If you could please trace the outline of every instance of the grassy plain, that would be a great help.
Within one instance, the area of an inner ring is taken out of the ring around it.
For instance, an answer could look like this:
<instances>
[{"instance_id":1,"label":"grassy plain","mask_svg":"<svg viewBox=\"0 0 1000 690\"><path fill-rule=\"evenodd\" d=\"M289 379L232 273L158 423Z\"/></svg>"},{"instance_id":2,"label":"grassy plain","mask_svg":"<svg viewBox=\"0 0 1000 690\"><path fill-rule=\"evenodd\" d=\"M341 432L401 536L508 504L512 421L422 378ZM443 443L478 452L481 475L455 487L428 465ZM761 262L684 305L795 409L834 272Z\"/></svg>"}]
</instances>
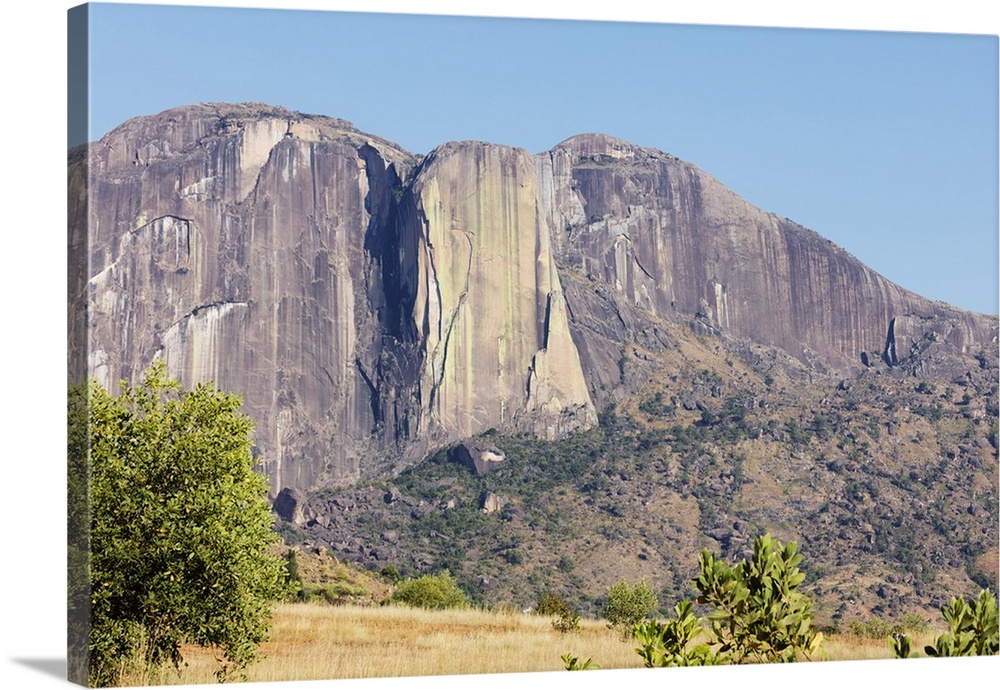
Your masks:
<instances>
[{"instance_id":1,"label":"grassy plain","mask_svg":"<svg viewBox=\"0 0 1000 690\"><path fill-rule=\"evenodd\" d=\"M604 669L640 668L643 662L634 651L634 641L623 641L600 620L580 620L580 633L559 633L552 627L550 618L517 612L501 613L474 609L434 611L392 606L331 606L323 604L281 604L275 611L270 642L262 646L266 657L249 668L246 680L253 682L553 671L563 671L562 655L569 653L583 660L590 658ZM210 649L186 648L182 651L187 664L179 674L168 668L150 678L138 677L125 679L125 685L214 683L217 663ZM827 660L883 659L892 657L886 641L867 640L850 635L828 636L824 645ZM913 649L919 650L932 641L935 633L928 632L914 640Z\"/></svg>"}]
</instances>

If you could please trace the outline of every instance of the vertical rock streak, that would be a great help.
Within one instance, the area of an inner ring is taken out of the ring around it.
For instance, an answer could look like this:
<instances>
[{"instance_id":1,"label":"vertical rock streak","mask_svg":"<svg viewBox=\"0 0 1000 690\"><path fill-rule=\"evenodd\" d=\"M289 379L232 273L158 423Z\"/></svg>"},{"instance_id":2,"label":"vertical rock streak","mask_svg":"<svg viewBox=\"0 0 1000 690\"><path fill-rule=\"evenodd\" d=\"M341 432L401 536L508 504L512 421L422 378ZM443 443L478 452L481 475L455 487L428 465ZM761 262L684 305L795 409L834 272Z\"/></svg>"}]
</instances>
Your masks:
<instances>
[{"instance_id":1,"label":"vertical rock streak","mask_svg":"<svg viewBox=\"0 0 1000 690\"><path fill-rule=\"evenodd\" d=\"M566 338L572 352L555 366L543 361L545 349L558 339L552 329L567 325L551 319L552 303L562 299L549 248L548 228L539 205L533 162L525 152L489 144L465 143L443 146L428 156L414 184L414 198L423 222L414 230L420 238L420 292L424 299L414 310L414 323L428 322L424 390L429 390L428 411L429 433L470 435L491 428L533 427L551 402L562 412L563 399L584 411L580 414L568 413L561 427L550 420L542 424L553 435L593 423L595 418L572 341ZM528 383L542 374L553 387L550 399L540 400L538 386Z\"/></svg>"}]
</instances>

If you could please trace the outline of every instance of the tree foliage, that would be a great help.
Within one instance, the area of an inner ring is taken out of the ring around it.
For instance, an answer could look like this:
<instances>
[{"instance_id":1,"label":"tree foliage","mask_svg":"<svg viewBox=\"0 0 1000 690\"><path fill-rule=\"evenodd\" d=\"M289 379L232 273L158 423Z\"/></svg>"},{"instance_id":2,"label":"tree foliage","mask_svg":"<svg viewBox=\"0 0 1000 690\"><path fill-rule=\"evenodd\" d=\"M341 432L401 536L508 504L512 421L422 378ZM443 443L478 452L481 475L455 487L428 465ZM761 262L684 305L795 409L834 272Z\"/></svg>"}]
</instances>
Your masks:
<instances>
[{"instance_id":1,"label":"tree foliage","mask_svg":"<svg viewBox=\"0 0 1000 690\"><path fill-rule=\"evenodd\" d=\"M602 610L602 617L608 621L608 627L618 630L625 638L633 635L635 626L650 614L656 607L658 602L655 593L643 580L631 586L623 577L615 584L609 587L606 602Z\"/></svg>"},{"instance_id":2,"label":"tree foliage","mask_svg":"<svg viewBox=\"0 0 1000 690\"><path fill-rule=\"evenodd\" d=\"M914 658L918 656L916 653L911 651L911 642L908 635L901 633L888 635L890 649L893 653L895 658L899 659Z\"/></svg>"},{"instance_id":3,"label":"tree foliage","mask_svg":"<svg viewBox=\"0 0 1000 690\"><path fill-rule=\"evenodd\" d=\"M140 387L123 385L117 398L92 381L87 396L90 472L90 684L116 684L131 663L147 671L169 661L177 667L182 661L180 646L185 643L217 648L221 664L218 678L223 681L255 659L259 644L267 638L272 603L286 588L285 563L270 547L278 540L271 528L273 518L266 500L267 480L254 472L251 450L252 421L238 412L242 399L203 383L188 391L167 377L164 364L158 362L147 371Z\"/></svg>"},{"instance_id":4,"label":"tree foliage","mask_svg":"<svg viewBox=\"0 0 1000 690\"><path fill-rule=\"evenodd\" d=\"M698 603L714 607L704 619L696 617L691 601L683 600L674 607L675 618L665 621L642 621L633 628L639 646L636 650L647 667L684 666L785 661L795 661L799 653L807 658L819 650L823 635L812 629L811 599L795 590L805 577L797 568L801 558L794 543L783 546L768 534L755 541L752 561L744 560L734 566L727 565L705 549L699 557L700 574L694 582L700 593Z\"/></svg>"},{"instance_id":5,"label":"tree foliage","mask_svg":"<svg viewBox=\"0 0 1000 690\"><path fill-rule=\"evenodd\" d=\"M597 663L593 662L589 657L585 660L581 661L579 658L568 653L561 656L566 671L592 670L599 669L600 667Z\"/></svg>"},{"instance_id":6,"label":"tree foliage","mask_svg":"<svg viewBox=\"0 0 1000 690\"><path fill-rule=\"evenodd\" d=\"M698 602L711 605L716 609L708 614L712 634L722 655L731 655L733 663L757 662L794 661L798 653L808 656L818 650L822 640L822 633L815 632L812 626L812 599L796 590L806 576L797 567L802 558L794 541L784 546L769 534L755 540L752 561L743 560L731 568L705 549L699 558L700 574L694 582L700 594Z\"/></svg>"},{"instance_id":7,"label":"tree foliage","mask_svg":"<svg viewBox=\"0 0 1000 690\"><path fill-rule=\"evenodd\" d=\"M90 586L89 569L90 547L90 522L88 400L88 386L73 386L68 393L67 462L67 679L82 686L88 684L90 630Z\"/></svg>"}]
</instances>

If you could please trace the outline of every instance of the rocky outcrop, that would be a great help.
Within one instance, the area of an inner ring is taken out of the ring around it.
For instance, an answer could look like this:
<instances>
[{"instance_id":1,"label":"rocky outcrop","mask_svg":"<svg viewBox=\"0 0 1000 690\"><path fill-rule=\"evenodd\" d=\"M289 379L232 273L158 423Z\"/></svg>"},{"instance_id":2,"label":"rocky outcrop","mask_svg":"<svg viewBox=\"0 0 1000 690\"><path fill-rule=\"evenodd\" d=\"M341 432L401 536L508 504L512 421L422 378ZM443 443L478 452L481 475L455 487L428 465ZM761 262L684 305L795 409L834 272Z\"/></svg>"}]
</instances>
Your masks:
<instances>
[{"instance_id":1,"label":"rocky outcrop","mask_svg":"<svg viewBox=\"0 0 1000 690\"><path fill-rule=\"evenodd\" d=\"M476 442L467 441L460 444L454 449L454 457L456 461L464 466L475 475L481 475L486 474L499 466L505 459L504 453L496 447Z\"/></svg>"},{"instance_id":2,"label":"rocky outcrop","mask_svg":"<svg viewBox=\"0 0 1000 690\"><path fill-rule=\"evenodd\" d=\"M157 356L187 385L204 380L244 395L244 409L256 421L255 452L276 493L286 486L306 488L378 473L433 449L492 428L528 431L552 438L597 421L569 328L565 304L538 202L532 157L524 151L482 144L450 145L433 152L413 175L416 158L385 140L362 133L343 121L254 104L234 106L208 104L129 121L92 146L70 174L78 181L81 167L90 166L89 202L73 206L88 219L71 239L89 256L87 334L76 333L91 374L113 390L120 379L135 381Z\"/></svg>"},{"instance_id":3,"label":"rocky outcrop","mask_svg":"<svg viewBox=\"0 0 1000 690\"><path fill-rule=\"evenodd\" d=\"M879 361L900 369L909 357L973 353L996 337L996 319L929 302L887 281L817 234L751 206L695 167L666 154L601 135L576 136L542 154L481 142L447 143L420 159L388 141L359 131L345 121L258 104L203 104L131 120L70 158L71 338L71 361L112 389L123 379L134 383L158 356L186 386L204 380L243 395L245 411L256 421L255 454L276 495L285 487L304 489L381 474L492 428L553 438L596 424L596 411L642 386L642 370L621 366L632 346L651 351L671 346L664 322L691 323L699 332L781 348L809 367L843 372Z\"/></svg>"},{"instance_id":4,"label":"rocky outcrop","mask_svg":"<svg viewBox=\"0 0 1000 690\"><path fill-rule=\"evenodd\" d=\"M967 369L967 363L955 357L955 353L971 353L978 359L986 358L978 325L973 318L958 318L935 313L924 313L905 314L895 317L889 322L884 347L881 353L881 362L891 368L897 368L906 373L927 378L953 379L964 375ZM876 363L876 359L869 355L869 365ZM985 365L985 361L980 361L981 366Z\"/></svg>"}]
</instances>

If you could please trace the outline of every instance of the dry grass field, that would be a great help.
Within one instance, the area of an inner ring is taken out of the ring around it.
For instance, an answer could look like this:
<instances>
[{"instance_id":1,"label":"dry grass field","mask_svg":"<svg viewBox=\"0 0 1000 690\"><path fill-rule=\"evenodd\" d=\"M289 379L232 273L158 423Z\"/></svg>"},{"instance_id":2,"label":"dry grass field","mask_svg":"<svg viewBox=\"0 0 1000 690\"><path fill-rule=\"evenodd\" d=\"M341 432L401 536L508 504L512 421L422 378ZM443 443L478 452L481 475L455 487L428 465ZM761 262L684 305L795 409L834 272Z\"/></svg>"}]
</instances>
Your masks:
<instances>
[{"instance_id":1,"label":"dry grass field","mask_svg":"<svg viewBox=\"0 0 1000 690\"><path fill-rule=\"evenodd\" d=\"M392 606L375 607L310 604L284 604L276 608L270 641L262 647L267 657L249 668L246 680L253 682L553 671L563 671L562 655L569 653L583 660L590 657L604 669L640 668L642 664L632 641L623 641L601 621L581 620L579 634L557 633L548 617L517 613L493 613L474 609L434 611ZM179 673L164 669L151 678L136 677L124 680L126 685L214 683L217 664L210 650L187 648L183 653L188 665ZM826 638L824 646L827 660L884 659L892 657L886 643L844 635ZM915 651L932 641L935 634L929 632L914 641Z\"/></svg>"}]
</instances>

